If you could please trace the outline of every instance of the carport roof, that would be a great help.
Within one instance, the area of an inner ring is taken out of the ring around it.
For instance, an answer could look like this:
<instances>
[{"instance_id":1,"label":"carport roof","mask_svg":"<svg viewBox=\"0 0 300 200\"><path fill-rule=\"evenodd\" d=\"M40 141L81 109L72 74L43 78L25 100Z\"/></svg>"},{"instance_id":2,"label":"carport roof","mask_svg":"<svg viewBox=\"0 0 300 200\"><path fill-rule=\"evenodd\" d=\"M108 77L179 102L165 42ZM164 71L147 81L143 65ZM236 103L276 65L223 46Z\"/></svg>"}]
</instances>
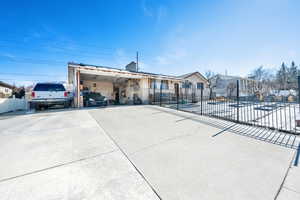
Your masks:
<instances>
[{"instance_id":1,"label":"carport roof","mask_svg":"<svg viewBox=\"0 0 300 200\"><path fill-rule=\"evenodd\" d=\"M182 78L176 77L176 76L160 74L145 72L140 71L138 72L133 72L122 69L110 67L93 65L80 63L69 62L68 65L70 67L77 68L85 70L94 70L110 72L115 72L140 76L145 76L151 78L161 78L178 80L182 80Z\"/></svg>"}]
</instances>

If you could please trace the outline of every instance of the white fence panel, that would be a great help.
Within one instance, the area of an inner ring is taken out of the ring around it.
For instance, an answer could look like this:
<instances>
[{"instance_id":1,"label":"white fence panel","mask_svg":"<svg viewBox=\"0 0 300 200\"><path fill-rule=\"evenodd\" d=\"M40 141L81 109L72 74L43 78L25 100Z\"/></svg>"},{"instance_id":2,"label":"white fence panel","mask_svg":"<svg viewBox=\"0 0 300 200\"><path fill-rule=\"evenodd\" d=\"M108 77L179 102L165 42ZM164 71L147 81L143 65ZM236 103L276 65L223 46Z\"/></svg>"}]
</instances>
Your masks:
<instances>
[{"instance_id":1,"label":"white fence panel","mask_svg":"<svg viewBox=\"0 0 300 200\"><path fill-rule=\"evenodd\" d=\"M26 110L27 108L27 101L26 99L22 99L6 98L0 98L0 113L11 112L11 111L22 110Z\"/></svg>"}]
</instances>

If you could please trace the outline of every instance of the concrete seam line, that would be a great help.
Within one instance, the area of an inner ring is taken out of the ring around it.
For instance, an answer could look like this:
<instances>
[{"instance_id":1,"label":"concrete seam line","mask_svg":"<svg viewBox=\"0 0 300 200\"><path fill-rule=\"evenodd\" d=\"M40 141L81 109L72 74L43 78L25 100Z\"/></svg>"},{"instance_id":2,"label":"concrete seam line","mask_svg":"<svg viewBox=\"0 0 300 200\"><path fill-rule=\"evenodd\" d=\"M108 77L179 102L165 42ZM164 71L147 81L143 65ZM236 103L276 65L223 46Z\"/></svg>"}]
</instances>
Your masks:
<instances>
[{"instance_id":1,"label":"concrete seam line","mask_svg":"<svg viewBox=\"0 0 300 200\"><path fill-rule=\"evenodd\" d=\"M285 186L282 187L285 189L291 191L295 193L300 194L300 192L297 191L293 189L289 188Z\"/></svg>"},{"instance_id":2,"label":"concrete seam line","mask_svg":"<svg viewBox=\"0 0 300 200\"><path fill-rule=\"evenodd\" d=\"M294 161L297 151L294 152L296 153L294 153L292 158L287 169L284 177L281 184L280 185L280 186L274 198L274 200L278 200L277 199L284 185L286 179L290 170L292 167L293 159Z\"/></svg>"},{"instance_id":3,"label":"concrete seam line","mask_svg":"<svg viewBox=\"0 0 300 200\"><path fill-rule=\"evenodd\" d=\"M94 155L89 157L85 157L80 159L68 162L59 164L46 168L37 170L23 174L7 178L3 179L0 180L0 183L3 182L18 178L34 174L45 171L60 167L72 164L79 162L80 162L94 158L108 154L114 152L119 151L116 149L108 152L107 152Z\"/></svg>"},{"instance_id":4,"label":"concrete seam line","mask_svg":"<svg viewBox=\"0 0 300 200\"><path fill-rule=\"evenodd\" d=\"M118 144L113 138L100 124L94 117L93 115L89 113L90 115L95 121L98 125L101 130L103 131L103 133L107 135L107 136L119 149L127 159L138 173L144 180L155 194L160 200L162 200L162 199L158 193L146 178L142 173L136 166L133 162L125 152Z\"/></svg>"}]
</instances>

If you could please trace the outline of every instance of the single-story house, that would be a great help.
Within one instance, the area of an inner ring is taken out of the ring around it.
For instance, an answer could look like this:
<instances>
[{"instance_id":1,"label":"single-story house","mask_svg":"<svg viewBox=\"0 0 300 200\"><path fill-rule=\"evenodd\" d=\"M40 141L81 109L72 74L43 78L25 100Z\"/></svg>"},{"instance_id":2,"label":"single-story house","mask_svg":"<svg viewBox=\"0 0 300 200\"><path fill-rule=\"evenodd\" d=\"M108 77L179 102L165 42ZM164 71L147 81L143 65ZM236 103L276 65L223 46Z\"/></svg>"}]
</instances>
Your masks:
<instances>
[{"instance_id":1,"label":"single-story house","mask_svg":"<svg viewBox=\"0 0 300 200\"><path fill-rule=\"evenodd\" d=\"M196 96L200 97L201 93L201 89L203 89L204 94L203 95L207 96L208 94L209 83L207 79L199 72L193 72L191 73L190 73L179 76L177 77L182 79L182 84L183 92L188 95L193 94Z\"/></svg>"},{"instance_id":2,"label":"single-story house","mask_svg":"<svg viewBox=\"0 0 300 200\"><path fill-rule=\"evenodd\" d=\"M237 84L237 80L239 83L239 93L240 97L252 95L257 91L259 90L259 86L258 81L253 79L236 76L225 75L217 74L210 79L213 95L211 96L220 97L227 97L236 96L237 92L236 90Z\"/></svg>"},{"instance_id":3,"label":"single-story house","mask_svg":"<svg viewBox=\"0 0 300 200\"><path fill-rule=\"evenodd\" d=\"M143 72L138 71L135 62L132 62L122 69L78 63L70 62L68 65L68 83L73 85L74 91L74 102L76 107L83 107L83 99L80 91L87 90L94 92L99 92L109 100L109 102L113 102L119 104L134 104L136 98L140 99L143 104L151 103L151 100L157 97L160 92L166 94L175 94L175 87L181 88L185 87L186 81L190 81L192 86L200 89L201 86L208 87L208 82L199 72L191 73L190 75L182 76L175 76Z\"/></svg>"},{"instance_id":4,"label":"single-story house","mask_svg":"<svg viewBox=\"0 0 300 200\"><path fill-rule=\"evenodd\" d=\"M11 96L13 91L13 86L7 83L0 81L0 98L6 98Z\"/></svg>"}]
</instances>

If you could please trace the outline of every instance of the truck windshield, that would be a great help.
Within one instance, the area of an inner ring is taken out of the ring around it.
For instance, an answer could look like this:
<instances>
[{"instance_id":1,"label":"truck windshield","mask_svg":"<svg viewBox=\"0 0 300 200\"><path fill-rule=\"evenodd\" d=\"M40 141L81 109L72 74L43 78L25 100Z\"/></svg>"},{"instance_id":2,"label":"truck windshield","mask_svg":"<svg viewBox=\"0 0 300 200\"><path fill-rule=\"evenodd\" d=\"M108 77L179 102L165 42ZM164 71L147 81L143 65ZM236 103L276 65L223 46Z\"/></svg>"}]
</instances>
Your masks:
<instances>
[{"instance_id":1,"label":"truck windshield","mask_svg":"<svg viewBox=\"0 0 300 200\"><path fill-rule=\"evenodd\" d=\"M34 89L34 91L65 91L65 89L63 85L61 84L37 84Z\"/></svg>"}]
</instances>

